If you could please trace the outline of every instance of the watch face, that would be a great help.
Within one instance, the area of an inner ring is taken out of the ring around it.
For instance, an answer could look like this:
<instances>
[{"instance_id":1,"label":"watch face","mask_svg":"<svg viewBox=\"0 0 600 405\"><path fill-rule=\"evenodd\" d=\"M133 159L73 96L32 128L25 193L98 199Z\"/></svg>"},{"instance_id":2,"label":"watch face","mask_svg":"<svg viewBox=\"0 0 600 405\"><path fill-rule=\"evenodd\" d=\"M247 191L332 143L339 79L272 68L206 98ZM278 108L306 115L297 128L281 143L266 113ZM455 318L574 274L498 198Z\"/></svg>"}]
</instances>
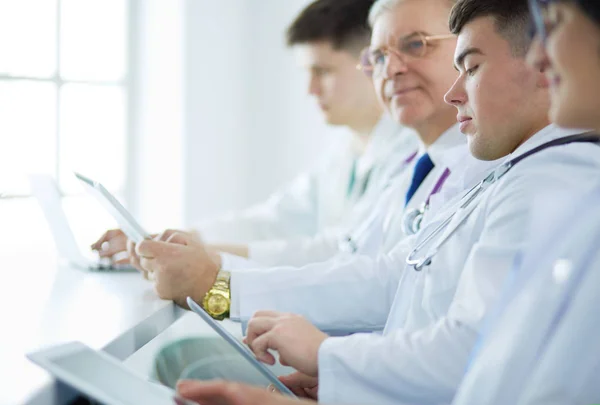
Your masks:
<instances>
[{"instance_id":1,"label":"watch face","mask_svg":"<svg viewBox=\"0 0 600 405\"><path fill-rule=\"evenodd\" d=\"M218 294L214 294L208 298L207 307L210 312L215 315L221 315L229 310L229 300L223 296Z\"/></svg>"}]
</instances>

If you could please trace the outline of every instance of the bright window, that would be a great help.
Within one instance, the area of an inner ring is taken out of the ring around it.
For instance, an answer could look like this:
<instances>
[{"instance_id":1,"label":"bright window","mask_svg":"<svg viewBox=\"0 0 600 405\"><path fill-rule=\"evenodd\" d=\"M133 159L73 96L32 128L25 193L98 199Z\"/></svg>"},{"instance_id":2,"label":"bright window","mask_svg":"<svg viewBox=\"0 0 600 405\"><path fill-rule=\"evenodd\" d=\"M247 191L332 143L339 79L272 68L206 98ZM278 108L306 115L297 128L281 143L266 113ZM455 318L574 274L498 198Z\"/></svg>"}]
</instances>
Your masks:
<instances>
[{"instance_id":1,"label":"bright window","mask_svg":"<svg viewBox=\"0 0 600 405\"><path fill-rule=\"evenodd\" d=\"M109 216L82 189L75 181L72 172L77 171L101 182L118 196L123 195L127 172L128 116L130 67L128 63L128 40L131 36L130 0L0 0L0 191L8 199L0 199L1 255L44 251L51 246L52 238L37 203L29 197L28 172L45 173L55 177L64 195L63 206L83 251L89 250L89 244L107 227L114 225Z\"/></svg>"},{"instance_id":2,"label":"bright window","mask_svg":"<svg viewBox=\"0 0 600 405\"><path fill-rule=\"evenodd\" d=\"M129 29L128 0L0 0L0 191L12 196L27 196L29 192L26 176L28 172L47 173L57 178L63 192L67 194L78 193L81 189L73 180L72 171L78 171L101 182L115 193L123 192L126 177L128 81L127 46Z\"/></svg>"}]
</instances>

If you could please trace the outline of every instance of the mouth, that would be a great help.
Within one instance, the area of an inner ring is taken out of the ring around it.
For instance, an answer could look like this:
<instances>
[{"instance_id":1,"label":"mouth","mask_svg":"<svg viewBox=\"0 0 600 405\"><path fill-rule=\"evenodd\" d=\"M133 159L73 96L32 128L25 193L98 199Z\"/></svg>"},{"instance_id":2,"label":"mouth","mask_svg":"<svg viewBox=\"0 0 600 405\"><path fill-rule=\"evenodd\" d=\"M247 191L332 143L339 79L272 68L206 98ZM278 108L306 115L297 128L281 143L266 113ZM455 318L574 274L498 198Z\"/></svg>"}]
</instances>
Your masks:
<instances>
[{"instance_id":1,"label":"mouth","mask_svg":"<svg viewBox=\"0 0 600 405\"><path fill-rule=\"evenodd\" d=\"M418 89L418 87L409 87L411 88L407 88L399 89L395 90L392 96L402 96L414 91Z\"/></svg>"},{"instance_id":2,"label":"mouth","mask_svg":"<svg viewBox=\"0 0 600 405\"><path fill-rule=\"evenodd\" d=\"M395 97L402 97L420 88L417 86L410 86L412 87L404 86L400 87L398 83L390 80L385 83L384 92L383 92L386 99L390 100Z\"/></svg>"},{"instance_id":3,"label":"mouth","mask_svg":"<svg viewBox=\"0 0 600 405\"><path fill-rule=\"evenodd\" d=\"M466 128L471 124L472 120L472 118L467 116L463 116L459 115L458 117L457 115L457 120L460 125L460 131L463 133L465 133Z\"/></svg>"}]
</instances>

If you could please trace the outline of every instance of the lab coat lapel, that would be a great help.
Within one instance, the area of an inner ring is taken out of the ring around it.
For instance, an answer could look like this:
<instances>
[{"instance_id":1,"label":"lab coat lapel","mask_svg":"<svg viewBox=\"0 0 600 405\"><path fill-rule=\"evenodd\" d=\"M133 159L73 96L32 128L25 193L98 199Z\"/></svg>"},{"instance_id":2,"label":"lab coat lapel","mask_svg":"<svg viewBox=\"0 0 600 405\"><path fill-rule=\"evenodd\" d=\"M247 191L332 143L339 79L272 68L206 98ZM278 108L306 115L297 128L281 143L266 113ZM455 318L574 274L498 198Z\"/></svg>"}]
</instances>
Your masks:
<instances>
[{"instance_id":1,"label":"lab coat lapel","mask_svg":"<svg viewBox=\"0 0 600 405\"><path fill-rule=\"evenodd\" d=\"M457 208L453 211L454 215L450 223L446 226L444 230L440 232L440 236L434 239L430 244L429 253L431 253L431 249L438 249L463 223L481 202L483 195L487 192L487 188L478 193L470 203L465 206L467 207L461 208L464 203L474 191L462 198Z\"/></svg>"}]
</instances>

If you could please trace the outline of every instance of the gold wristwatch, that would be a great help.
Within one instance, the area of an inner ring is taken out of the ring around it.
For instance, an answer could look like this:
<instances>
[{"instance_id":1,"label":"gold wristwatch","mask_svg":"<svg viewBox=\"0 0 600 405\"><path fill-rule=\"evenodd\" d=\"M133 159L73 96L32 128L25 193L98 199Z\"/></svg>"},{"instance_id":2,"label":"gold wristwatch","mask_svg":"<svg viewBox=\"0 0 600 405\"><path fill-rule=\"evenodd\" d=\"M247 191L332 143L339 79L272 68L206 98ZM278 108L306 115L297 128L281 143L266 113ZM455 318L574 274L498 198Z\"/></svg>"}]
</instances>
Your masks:
<instances>
[{"instance_id":1,"label":"gold wristwatch","mask_svg":"<svg viewBox=\"0 0 600 405\"><path fill-rule=\"evenodd\" d=\"M202 302L202 306L211 317L218 320L222 320L229 317L231 297L230 294L230 280L231 274L230 272L220 270L214 284L204 297Z\"/></svg>"}]
</instances>

